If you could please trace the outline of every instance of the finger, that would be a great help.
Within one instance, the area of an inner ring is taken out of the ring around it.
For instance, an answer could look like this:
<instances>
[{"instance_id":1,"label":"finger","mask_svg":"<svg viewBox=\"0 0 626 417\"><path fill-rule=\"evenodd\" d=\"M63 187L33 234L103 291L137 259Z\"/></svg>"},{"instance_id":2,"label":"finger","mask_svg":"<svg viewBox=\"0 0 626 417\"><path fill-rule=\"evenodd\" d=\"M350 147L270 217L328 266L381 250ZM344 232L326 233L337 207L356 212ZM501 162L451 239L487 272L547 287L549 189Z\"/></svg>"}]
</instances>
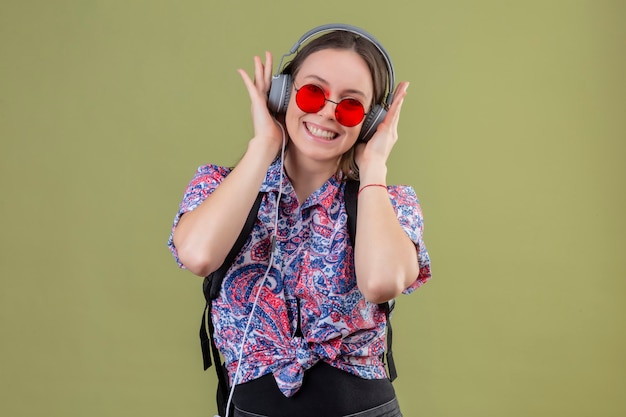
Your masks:
<instances>
[{"instance_id":1,"label":"finger","mask_svg":"<svg viewBox=\"0 0 626 417\"><path fill-rule=\"evenodd\" d=\"M236 70L240 75L245 85L248 90L249 91L254 88L254 84L253 82L245 70L241 69Z\"/></svg>"},{"instance_id":2,"label":"finger","mask_svg":"<svg viewBox=\"0 0 626 417\"><path fill-rule=\"evenodd\" d=\"M255 76L254 83L263 90L263 86L261 85L264 81L265 80L263 64L260 57L256 56L254 57L255 69Z\"/></svg>"},{"instance_id":3,"label":"finger","mask_svg":"<svg viewBox=\"0 0 626 417\"><path fill-rule=\"evenodd\" d=\"M257 88L254 83L254 82L250 77L244 69L238 69L238 71L243 80L245 85L248 92L249 97L253 105L258 102L259 93Z\"/></svg>"},{"instance_id":4,"label":"finger","mask_svg":"<svg viewBox=\"0 0 626 417\"><path fill-rule=\"evenodd\" d=\"M409 83L405 81L403 81L397 86L396 90L392 104L392 107L401 107L403 101L407 94Z\"/></svg>"},{"instance_id":5,"label":"finger","mask_svg":"<svg viewBox=\"0 0 626 417\"><path fill-rule=\"evenodd\" d=\"M273 61L272 54L268 51L266 51L265 56L265 79L264 77L266 88L268 91L271 84L272 75L273 67Z\"/></svg>"},{"instance_id":6,"label":"finger","mask_svg":"<svg viewBox=\"0 0 626 417\"><path fill-rule=\"evenodd\" d=\"M409 83L405 81L399 84L396 89L392 103L388 111L387 115L388 119L392 124L397 125L399 118L401 108L408 89Z\"/></svg>"}]
</instances>

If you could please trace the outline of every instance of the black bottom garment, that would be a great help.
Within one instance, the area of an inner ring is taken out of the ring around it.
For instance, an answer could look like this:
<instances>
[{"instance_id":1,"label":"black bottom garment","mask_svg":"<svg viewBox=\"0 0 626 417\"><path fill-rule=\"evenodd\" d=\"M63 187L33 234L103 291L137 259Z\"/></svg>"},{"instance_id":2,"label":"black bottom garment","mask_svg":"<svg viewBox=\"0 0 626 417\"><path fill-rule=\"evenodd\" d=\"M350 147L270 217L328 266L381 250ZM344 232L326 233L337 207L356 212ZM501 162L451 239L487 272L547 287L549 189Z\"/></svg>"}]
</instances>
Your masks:
<instances>
[{"instance_id":1,"label":"black bottom garment","mask_svg":"<svg viewBox=\"0 0 626 417\"><path fill-rule=\"evenodd\" d=\"M266 375L254 380L236 386L233 399L235 417L392 417L401 417L393 386L387 378L371 380L364 379L333 367L321 361L305 372L303 384L299 391L292 397L285 397L279 389L272 374Z\"/></svg>"}]
</instances>

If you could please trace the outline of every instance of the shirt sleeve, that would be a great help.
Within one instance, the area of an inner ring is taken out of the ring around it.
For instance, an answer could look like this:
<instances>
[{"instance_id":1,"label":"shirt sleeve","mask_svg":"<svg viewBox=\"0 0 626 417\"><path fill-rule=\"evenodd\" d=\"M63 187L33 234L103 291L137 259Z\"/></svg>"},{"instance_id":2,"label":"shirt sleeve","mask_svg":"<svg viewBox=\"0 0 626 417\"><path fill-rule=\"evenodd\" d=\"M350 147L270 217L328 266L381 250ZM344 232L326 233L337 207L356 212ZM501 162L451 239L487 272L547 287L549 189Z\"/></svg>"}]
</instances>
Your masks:
<instances>
[{"instance_id":1,"label":"shirt sleeve","mask_svg":"<svg viewBox=\"0 0 626 417\"><path fill-rule=\"evenodd\" d=\"M415 244L418 257L419 272L414 283L403 291L404 294L410 294L428 281L431 277L431 267L430 258L423 239L424 225L423 213L416 194L413 188L409 186L389 186L388 190L390 198L398 219L405 232L413 242Z\"/></svg>"},{"instance_id":2,"label":"shirt sleeve","mask_svg":"<svg viewBox=\"0 0 626 417\"><path fill-rule=\"evenodd\" d=\"M174 231L182 215L193 210L201 204L217 187L230 172L229 168L213 165L203 165L198 168L194 176L189 183L185 190L179 209L174 218L167 244L169 249L174 257L180 268L185 268L179 259L173 240Z\"/></svg>"}]
</instances>

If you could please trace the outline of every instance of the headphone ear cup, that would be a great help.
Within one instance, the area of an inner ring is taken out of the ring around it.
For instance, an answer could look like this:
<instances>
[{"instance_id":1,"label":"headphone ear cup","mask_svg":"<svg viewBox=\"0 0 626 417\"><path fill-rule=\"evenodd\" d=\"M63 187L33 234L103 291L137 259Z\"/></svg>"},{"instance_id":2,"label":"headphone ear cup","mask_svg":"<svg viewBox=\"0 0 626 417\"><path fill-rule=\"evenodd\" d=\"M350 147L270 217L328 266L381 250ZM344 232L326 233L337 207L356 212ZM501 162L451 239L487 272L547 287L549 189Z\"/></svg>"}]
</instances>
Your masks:
<instances>
[{"instance_id":1,"label":"headphone ear cup","mask_svg":"<svg viewBox=\"0 0 626 417\"><path fill-rule=\"evenodd\" d=\"M363 123L359 136L358 140L366 142L373 136L377 129L379 125L384 119L387 113L383 106L377 104L373 106L371 110L368 113Z\"/></svg>"},{"instance_id":2,"label":"headphone ear cup","mask_svg":"<svg viewBox=\"0 0 626 417\"><path fill-rule=\"evenodd\" d=\"M280 75L273 76L268 97L268 107L271 112L275 114L281 114L286 112L290 98L292 82L290 74L278 74Z\"/></svg>"}]
</instances>

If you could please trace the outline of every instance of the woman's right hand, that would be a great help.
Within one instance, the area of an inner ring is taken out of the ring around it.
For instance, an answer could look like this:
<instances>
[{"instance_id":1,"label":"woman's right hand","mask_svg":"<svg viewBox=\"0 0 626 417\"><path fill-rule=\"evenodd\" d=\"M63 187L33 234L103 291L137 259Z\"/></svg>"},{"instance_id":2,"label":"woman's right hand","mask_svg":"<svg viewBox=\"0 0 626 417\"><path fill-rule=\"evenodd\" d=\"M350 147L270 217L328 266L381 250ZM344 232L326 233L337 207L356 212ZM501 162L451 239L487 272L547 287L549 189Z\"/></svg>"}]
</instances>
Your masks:
<instances>
[{"instance_id":1,"label":"woman's right hand","mask_svg":"<svg viewBox=\"0 0 626 417\"><path fill-rule=\"evenodd\" d=\"M266 176L268 168L281 149L283 133L281 127L271 114L267 107L268 93L271 86L272 72L272 57L267 51L265 66L259 57L255 57L254 82L244 70L238 69L250 96L253 123L255 136L248 143L247 150L231 172L223 180L219 185L197 208L184 214L176 226L173 237L180 261L191 271L198 276L205 276L219 268L226 258L228 252L235 242Z\"/></svg>"},{"instance_id":2,"label":"woman's right hand","mask_svg":"<svg viewBox=\"0 0 626 417\"><path fill-rule=\"evenodd\" d=\"M277 153L282 146L283 132L279 123L271 114L267 106L267 101L272 79L272 56L270 52L265 52L265 65L258 56L254 57L255 70L254 75L254 80L242 69L238 69L250 96L251 104L251 109L255 138L263 142L268 146L274 147Z\"/></svg>"}]
</instances>

